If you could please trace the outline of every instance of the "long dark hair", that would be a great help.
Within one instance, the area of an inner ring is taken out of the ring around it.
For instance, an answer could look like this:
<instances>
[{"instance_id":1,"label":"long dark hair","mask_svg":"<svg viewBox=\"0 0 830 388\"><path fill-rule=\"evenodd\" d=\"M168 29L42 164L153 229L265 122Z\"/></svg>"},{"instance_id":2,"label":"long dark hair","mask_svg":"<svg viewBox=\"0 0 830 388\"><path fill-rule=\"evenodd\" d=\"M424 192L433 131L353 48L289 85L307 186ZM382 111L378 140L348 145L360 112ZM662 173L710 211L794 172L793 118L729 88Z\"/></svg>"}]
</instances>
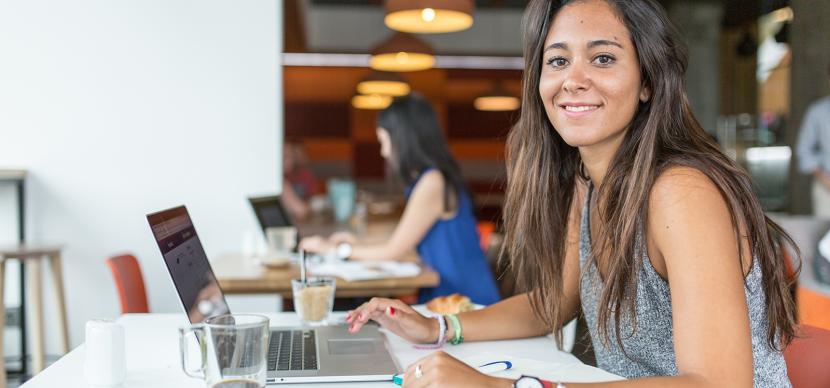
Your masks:
<instances>
[{"instance_id":1,"label":"long dark hair","mask_svg":"<svg viewBox=\"0 0 830 388\"><path fill-rule=\"evenodd\" d=\"M760 264L769 322L768 341L771 347L779 349L793 338L797 319L794 301L788 290L792 280L786 276L782 243L797 249L791 238L764 214L747 173L723 153L705 132L692 114L685 91L684 79L687 63L687 55L662 7L652 0L607 0L629 31L637 52L643 84L651 90L651 98L639 106L597 192L597 210L602 227L594 248L609 265L598 311L598 327L606 343L609 338L607 322L613 314L618 343L622 349L619 324L621 313L626 312L635 321L636 281L642 257L636 254L636 232L646 218L650 190L657 177L670 166L686 166L699 170L715 183L728 206L738 247L738 259L744 258L742 242L748 239L751 254ZM505 210L506 250L518 282L527 288L534 313L561 337L563 289L562 271L565 252L569 212L573 206L575 189L581 174L581 160L577 149L564 141L548 119L539 92L543 47L548 30L557 12L572 1L533 0L527 7L523 20L525 70L523 77L523 101L520 119L509 134L507 149L508 183Z\"/></svg>"},{"instance_id":2,"label":"long dark hair","mask_svg":"<svg viewBox=\"0 0 830 388\"><path fill-rule=\"evenodd\" d=\"M377 125L387 131L391 139L392 157L390 163L397 171L398 176L406 186L411 186L425 170L432 168L440 171L445 180L444 203L444 211L453 211L450 195L460 196L466 189L457 163L451 154L434 110L428 101L420 94L412 93L406 96L395 98L391 104L378 115Z\"/></svg>"}]
</instances>

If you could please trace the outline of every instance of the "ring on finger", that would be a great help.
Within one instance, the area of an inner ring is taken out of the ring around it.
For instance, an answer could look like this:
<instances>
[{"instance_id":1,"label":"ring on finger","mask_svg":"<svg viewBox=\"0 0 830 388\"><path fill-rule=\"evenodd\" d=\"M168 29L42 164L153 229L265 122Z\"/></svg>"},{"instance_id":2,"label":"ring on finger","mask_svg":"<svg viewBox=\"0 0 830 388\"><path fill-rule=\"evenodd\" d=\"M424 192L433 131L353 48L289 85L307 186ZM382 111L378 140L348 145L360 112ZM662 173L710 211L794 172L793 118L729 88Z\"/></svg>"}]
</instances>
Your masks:
<instances>
[{"instance_id":1,"label":"ring on finger","mask_svg":"<svg viewBox=\"0 0 830 388\"><path fill-rule=\"evenodd\" d=\"M419 365L417 365L415 369L415 377L418 379L422 377L423 376L423 372L421 366Z\"/></svg>"}]
</instances>

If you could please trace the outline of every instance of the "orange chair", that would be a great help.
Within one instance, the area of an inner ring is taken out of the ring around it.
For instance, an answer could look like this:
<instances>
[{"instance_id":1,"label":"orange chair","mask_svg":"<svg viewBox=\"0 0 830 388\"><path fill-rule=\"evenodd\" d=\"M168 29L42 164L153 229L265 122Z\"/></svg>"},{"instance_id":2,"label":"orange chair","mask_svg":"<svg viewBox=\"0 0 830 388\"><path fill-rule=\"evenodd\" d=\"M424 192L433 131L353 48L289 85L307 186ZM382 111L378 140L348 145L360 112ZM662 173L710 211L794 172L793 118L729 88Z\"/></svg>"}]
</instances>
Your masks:
<instances>
[{"instance_id":1,"label":"orange chair","mask_svg":"<svg viewBox=\"0 0 830 388\"><path fill-rule=\"evenodd\" d=\"M139 264L135 256L128 254L107 258L106 262L112 273L118 290L122 314L131 313L149 313L149 309L144 282Z\"/></svg>"},{"instance_id":2,"label":"orange chair","mask_svg":"<svg viewBox=\"0 0 830 388\"><path fill-rule=\"evenodd\" d=\"M806 325L801 325L799 331L799 338L793 340L784 351L784 356L787 366L788 375L794 388L823 388L830 387L830 371L828 367L830 360L830 331Z\"/></svg>"},{"instance_id":3,"label":"orange chair","mask_svg":"<svg viewBox=\"0 0 830 388\"><path fill-rule=\"evenodd\" d=\"M491 221L479 221L477 224L477 228L479 235L480 239L480 243L482 250L486 253L488 250L490 243L490 239L496 227L495 223Z\"/></svg>"}]
</instances>

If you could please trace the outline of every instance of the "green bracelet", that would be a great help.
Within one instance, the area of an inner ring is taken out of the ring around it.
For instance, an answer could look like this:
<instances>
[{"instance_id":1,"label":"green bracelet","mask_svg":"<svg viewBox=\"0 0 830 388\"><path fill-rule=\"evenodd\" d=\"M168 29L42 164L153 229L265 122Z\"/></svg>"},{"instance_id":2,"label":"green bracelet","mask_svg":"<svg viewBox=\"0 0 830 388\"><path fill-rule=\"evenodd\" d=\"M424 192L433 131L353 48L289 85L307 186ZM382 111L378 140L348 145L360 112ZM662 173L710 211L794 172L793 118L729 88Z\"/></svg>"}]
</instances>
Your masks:
<instances>
[{"instance_id":1,"label":"green bracelet","mask_svg":"<svg viewBox=\"0 0 830 388\"><path fill-rule=\"evenodd\" d=\"M445 316L447 317L451 323L454 330L454 336L449 342L453 345L457 345L463 343L464 339L462 335L462 327L458 318L456 314L450 314Z\"/></svg>"}]
</instances>

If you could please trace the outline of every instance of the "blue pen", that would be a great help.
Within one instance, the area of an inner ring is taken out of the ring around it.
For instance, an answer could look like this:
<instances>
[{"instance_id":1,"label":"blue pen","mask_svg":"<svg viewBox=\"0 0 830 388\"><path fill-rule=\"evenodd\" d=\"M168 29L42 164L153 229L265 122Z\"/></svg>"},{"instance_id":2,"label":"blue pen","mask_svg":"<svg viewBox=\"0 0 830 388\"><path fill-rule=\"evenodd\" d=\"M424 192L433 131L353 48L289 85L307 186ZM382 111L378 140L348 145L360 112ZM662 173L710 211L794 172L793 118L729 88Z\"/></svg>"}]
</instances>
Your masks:
<instances>
[{"instance_id":1,"label":"blue pen","mask_svg":"<svg viewBox=\"0 0 830 388\"><path fill-rule=\"evenodd\" d=\"M485 364L481 365L476 369L480 372L487 374L510 369L512 368L512 363L509 361L495 361ZM393 376L393 382L399 386L403 384L403 376L401 375L397 374Z\"/></svg>"}]
</instances>

